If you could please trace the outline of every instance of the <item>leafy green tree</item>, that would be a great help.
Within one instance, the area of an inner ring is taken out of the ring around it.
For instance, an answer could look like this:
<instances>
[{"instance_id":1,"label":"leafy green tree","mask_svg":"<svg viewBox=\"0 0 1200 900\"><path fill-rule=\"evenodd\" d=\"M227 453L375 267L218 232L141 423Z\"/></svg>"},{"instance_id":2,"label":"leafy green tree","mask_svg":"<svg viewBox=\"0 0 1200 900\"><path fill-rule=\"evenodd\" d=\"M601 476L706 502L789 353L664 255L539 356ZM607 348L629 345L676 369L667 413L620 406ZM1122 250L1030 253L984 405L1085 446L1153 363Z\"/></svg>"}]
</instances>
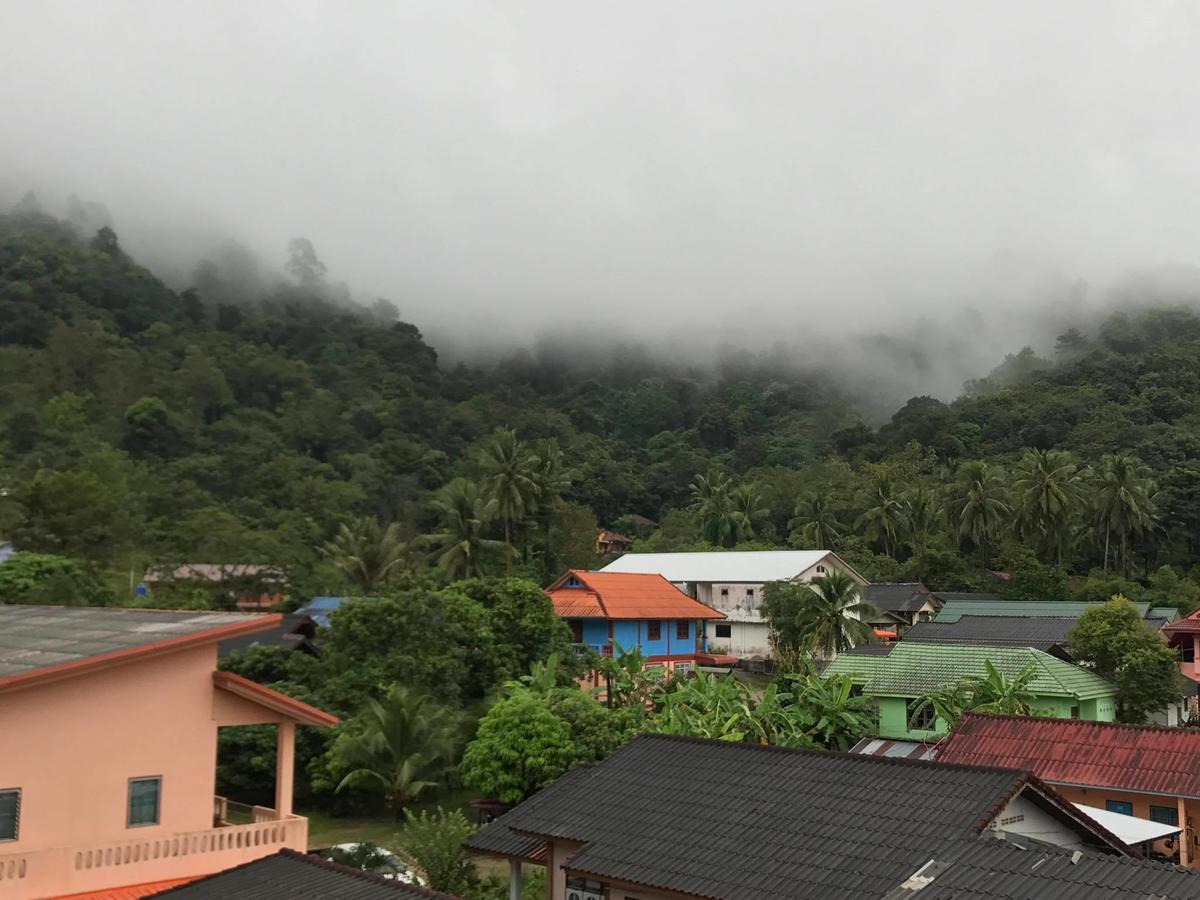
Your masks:
<instances>
[{"instance_id":1,"label":"leafy green tree","mask_svg":"<svg viewBox=\"0 0 1200 900\"><path fill-rule=\"evenodd\" d=\"M404 859L414 865L422 875L430 888L464 897L472 894L480 885L474 862L463 845L478 829L460 810L445 811L439 806L435 812L423 811L418 814L409 809L404 810L405 824L398 837L397 850Z\"/></svg>"},{"instance_id":2,"label":"leafy green tree","mask_svg":"<svg viewBox=\"0 0 1200 900\"><path fill-rule=\"evenodd\" d=\"M873 628L865 620L877 615L879 610L862 599L857 584L844 572L835 570L808 583L774 582L764 586L762 610L780 644L791 647L807 647L829 659L859 644L873 640Z\"/></svg>"},{"instance_id":3,"label":"leafy green tree","mask_svg":"<svg viewBox=\"0 0 1200 900\"><path fill-rule=\"evenodd\" d=\"M407 546L401 538L398 524L393 522L384 527L373 516L341 524L335 537L319 549L342 572L353 587L367 596L388 583L406 564Z\"/></svg>"},{"instance_id":4,"label":"leafy green tree","mask_svg":"<svg viewBox=\"0 0 1200 900\"><path fill-rule=\"evenodd\" d=\"M124 441L125 448L136 457L156 456L164 457L182 451L181 436L173 421L169 408L160 398L151 396L141 398L129 406L125 413L126 431Z\"/></svg>"},{"instance_id":5,"label":"leafy green tree","mask_svg":"<svg viewBox=\"0 0 1200 900\"><path fill-rule=\"evenodd\" d=\"M1053 560L1061 566L1065 552L1072 543L1075 527L1083 508L1083 476L1069 453L1058 450L1029 449L1018 466L1014 486L1016 501L1014 512L1017 532L1037 548L1043 559Z\"/></svg>"},{"instance_id":6,"label":"leafy green tree","mask_svg":"<svg viewBox=\"0 0 1200 900\"><path fill-rule=\"evenodd\" d=\"M481 720L475 738L466 748L459 768L463 783L487 797L511 804L516 804L562 775L579 755L571 739L569 725L547 709L540 700L528 692L517 692L495 704Z\"/></svg>"},{"instance_id":7,"label":"leafy green tree","mask_svg":"<svg viewBox=\"0 0 1200 900\"><path fill-rule=\"evenodd\" d=\"M1059 566L1042 564L1030 550L1022 550L1006 556L1003 564L1010 577L1008 581L1002 583L1001 592L1006 599L1040 601L1068 601L1072 599L1072 593L1066 571Z\"/></svg>"},{"instance_id":8,"label":"leafy green tree","mask_svg":"<svg viewBox=\"0 0 1200 900\"><path fill-rule=\"evenodd\" d=\"M486 500L477 484L458 477L441 489L432 502L440 517L442 530L425 536L424 541L434 547L433 556L439 569L451 580L463 578L484 576L484 556L489 552L511 552L511 546L507 541L501 542L486 537L487 527L496 514L496 500Z\"/></svg>"},{"instance_id":9,"label":"leafy green tree","mask_svg":"<svg viewBox=\"0 0 1200 900\"><path fill-rule=\"evenodd\" d=\"M16 604L85 605L106 605L112 601L112 594L74 560L60 556L18 551L0 565L0 603Z\"/></svg>"},{"instance_id":10,"label":"leafy green tree","mask_svg":"<svg viewBox=\"0 0 1200 900\"><path fill-rule=\"evenodd\" d=\"M824 678L810 672L803 675L790 677L790 689L796 706L801 710L803 717L803 729L808 738L818 745L827 749L846 752L867 734L872 734L876 718L870 699L862 695L855 696L853 681L848 676L834 675Z\"/></svg>"},{"instance_id":11,"label":"leafy green tree","mask_svg":"<svg viewBox=\"0 0 1200 900\"><path fill-rule=\"evenodd\" d=\"M666 671L662 665L649 665L640 647L627 650L614 640L614 653L602 659L599 673L605 678L607 704L618 707L631 706L644 708L665 677Z\"/></svg>"},{"instance_id":12,"label":"leafy green tree","mask_svg":"<svg viewBox=\"0 0 1200 900\"><path fill-rule=\"evenodd\" d=\"M489 578L455 583L448 589L461 591L486 610L490 632L493 636L497 663L504 671L514 674L528 670L531 665L556 657L568 671L565 661L574 659L570 629L556 613L547 594L534 583L519 578Z\"/></svg>"},{"instance_id":13,"label":"leafy green tree","mask_svg":"<svg viewBox=\"0 0 1200 900\"><path fill-rule=\"evenodd\" d=\"M820 549L831 549L836 548L846 526L840 521L836 513L831 495L828 490L822 486L797 501L794 511L794 518L788 523L791 530L791 541L792 545Z\"/></svg>"},{"instance_id":14,"label":"leafy green tree","mask_svg":"<svg viewBox=\"0 0 1200 900\"><path fill-rule=\"evenodd\" d=\"M1092 667L1097 675L1113 682L1117 689L1117 716L1121 722L1143 723L1150 713L1160 711L1181 697L1183 690L1176 657L1159 634L1149 629L1134 604L1119 595L1103 605L1086 611L1067 635L1067 644L1075 662Z\"/></svg>"},{"instance_id":15,"label":"leafy green tree","mask_svg":"<svg viewBox=\"0 0 1200 900\"><path fill-rule=\"evenodd\" d=\"M379 793L397 817L413 801L438 784L452 764L460 727L457 715L439 706L431 698L394 684L381 701L368 698L361 718L346 728L333 744L332 757L335 765L345 771L337 789L355 788Z\"/></svg>"},{"instance_id":16,"label":"leafy green tree","mask_svg":"<svg viewBox=\"0 0 1200 900\"><path fill-rule=\"evenodd\" d=\"M1092 487L1093 511L1097 534L1103 538L1104 572L1108 571L1111 540L1116 539L1124 574L1129 577L1129 542L1143 535L1153 527L1156 521L1155 486L1147 468L1132 454L1123 452L1105 455L1098 466Z\"/></svg>"},{"instance_id":17,"label":"leafy green tree","mask_svg":"<svg viewBox=\"0 0 1200 900\"><path fill-rule=\"evenodd\" d=\"M485 491L503 525L505 543L512 545L513 526L534 512L545 472L541 466L541 460L529 451L513 429L502 428L495 432L481 453L481 465L484 475Z\"/></svg>"}]
</instances>

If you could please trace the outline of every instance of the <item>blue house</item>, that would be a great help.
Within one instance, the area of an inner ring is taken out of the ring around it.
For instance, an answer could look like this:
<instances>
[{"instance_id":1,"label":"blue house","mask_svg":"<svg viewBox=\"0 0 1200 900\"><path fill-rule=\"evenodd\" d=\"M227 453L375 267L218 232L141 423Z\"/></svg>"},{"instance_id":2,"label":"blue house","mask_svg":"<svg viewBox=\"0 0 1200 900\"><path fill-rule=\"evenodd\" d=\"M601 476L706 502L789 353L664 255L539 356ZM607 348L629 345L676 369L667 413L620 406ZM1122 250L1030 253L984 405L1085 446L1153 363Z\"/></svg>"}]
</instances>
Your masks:
<instances>
[{"instance_id":1,"label":"blue house","mask_svg":"<svg viewBox=\"0 0 1200 900\"><path fill-rule=\"evenodd\" d=\"M650 663L672 668L706 662L706 623L711 620L724 620L723 614L688 596L658 574L598 573L569 570L546 590L557 613L571 628L576 646L581 650L590 649L604 656L613 656L616 647L628 651L638 648Z\"/></svg>"}]
</instances>

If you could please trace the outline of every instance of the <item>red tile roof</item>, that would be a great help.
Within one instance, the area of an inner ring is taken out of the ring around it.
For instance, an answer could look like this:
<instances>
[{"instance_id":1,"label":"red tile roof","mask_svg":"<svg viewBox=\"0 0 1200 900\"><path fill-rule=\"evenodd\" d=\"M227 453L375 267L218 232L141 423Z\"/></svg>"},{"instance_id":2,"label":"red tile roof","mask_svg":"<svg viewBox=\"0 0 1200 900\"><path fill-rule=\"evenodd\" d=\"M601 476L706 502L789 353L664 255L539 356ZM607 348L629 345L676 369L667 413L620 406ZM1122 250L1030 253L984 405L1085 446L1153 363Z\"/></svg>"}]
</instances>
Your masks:
<instances>
[{"instance_id":1,"label":"red tile roof","mask_svg":"<svg viewBox=\"0 0 1200 900\"><path fill-rule=\"evenodd\" d=\"M1180 797L1200 798L1200 730L1151 726L1139 726L1042 717L998 716L966 714L947 737L936 758L942 762L1026 769L1041 779L1053 783L1108 788Z\"/></svg>"},{"instance_id":2,"label":"red tile roof","mask_svg":"<svg viewBox=\"0 0 1200 900\"><path fill-rule=\"evenodd\" d=\"M140 900L171 888L192 882L204 876L197 875L188 877L106 889L98 891L59 896L53 900Z\"/></svg>"},{"instance_id":3,"label":"red tile roof","mask_svg":"<svg viewBox=\"0 0 1200 900\"><path fill-rule=\"evenodd\" d=\"M1168 635L1188 633L1188 634L1200 632L1200 610L1191 613L1187 616L1168 623L1162 626L1162 632Z\"/></svg>"},{"instance_id":4,"label":"red tile roof","mask_svg":"<svg viewBox=\"0 0 1200 900\"><path fill-rule=\"evenodd\" d=\"M724 619L724 614L688 596L658 574L598 573L570 570L546 589L559 616L569 618L585 618L589 617L628 620L683 619ZM564 587L573 578L580 582L581 587Z\"/></svg>"}]
</instances>

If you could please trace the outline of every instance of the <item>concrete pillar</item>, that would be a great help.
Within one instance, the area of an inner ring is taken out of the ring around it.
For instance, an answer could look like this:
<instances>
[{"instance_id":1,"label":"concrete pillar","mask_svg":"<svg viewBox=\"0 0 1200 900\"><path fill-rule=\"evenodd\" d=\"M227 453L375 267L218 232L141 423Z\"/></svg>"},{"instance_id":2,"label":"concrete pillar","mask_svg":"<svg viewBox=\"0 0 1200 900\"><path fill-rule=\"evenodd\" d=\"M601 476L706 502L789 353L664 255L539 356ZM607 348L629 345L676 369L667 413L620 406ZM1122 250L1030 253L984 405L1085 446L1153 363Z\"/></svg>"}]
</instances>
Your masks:
<instances>
[{"instance_id":1,"label":"concrete pillar","mask_svg":"<svg viewBox=\"0 0 1200 900\"><path fill-rule=\"evenodd\" d=\"M522 865L519 860L509 860L509 900L520 900L523 886L523 878Z\"/></svg>"},{"instance_id":2,"label":"concrete pillar","mask_svg":"<svg viewBox=\"0 0 1200 900\"><path fill-rule=\"evenodd\" d=\"M1190 865L1191 845L1191 832L1187 823L1187 810L1184 798L1177 798L1177 806L1179 823L1182 829L1179 838L1180 855L1179 864L1186 867Z\"/></svg>"},{"instance_id":3,"label":"concrete pillar","mask_svg":"<svg viewBox=\"0 0 1200 900\"><path fill-rule=\"evenodd\" d=\"M292 814L294 777L295 735L295 723L290 720L277 724L277 750L275 807L278 817L282 819Z\"/></svg>"}]
</instances>

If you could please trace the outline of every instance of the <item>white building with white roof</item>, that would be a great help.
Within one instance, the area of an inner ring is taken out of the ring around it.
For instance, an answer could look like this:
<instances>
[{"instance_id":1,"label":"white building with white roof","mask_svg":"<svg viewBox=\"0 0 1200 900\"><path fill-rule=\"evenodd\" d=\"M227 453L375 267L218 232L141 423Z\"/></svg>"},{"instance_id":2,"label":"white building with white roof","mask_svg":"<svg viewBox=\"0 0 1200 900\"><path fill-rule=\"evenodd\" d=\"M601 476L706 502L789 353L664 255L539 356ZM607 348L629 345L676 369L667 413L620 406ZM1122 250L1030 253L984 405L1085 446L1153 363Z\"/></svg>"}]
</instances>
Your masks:
<instances>
[{"instance_id":1,"label":"white building with white roof","mask_svg":"<svg viewBox=\"0 0 1200 900\"><path fill-rule=\"evenodd\" d=\"M604 572L659 574L696 599L726 614L727 621L708 625L714 630L709 636L710 649L723 647L739 658L767 657L771 655L770 628L760 612L763 585L773 581L810 581L833 571L843 571L864 588L869 582L832 552L823 550L781 550L776 551L737 551L658 553L627 553L602 568Z\"/></svg>"}]
</instances>

